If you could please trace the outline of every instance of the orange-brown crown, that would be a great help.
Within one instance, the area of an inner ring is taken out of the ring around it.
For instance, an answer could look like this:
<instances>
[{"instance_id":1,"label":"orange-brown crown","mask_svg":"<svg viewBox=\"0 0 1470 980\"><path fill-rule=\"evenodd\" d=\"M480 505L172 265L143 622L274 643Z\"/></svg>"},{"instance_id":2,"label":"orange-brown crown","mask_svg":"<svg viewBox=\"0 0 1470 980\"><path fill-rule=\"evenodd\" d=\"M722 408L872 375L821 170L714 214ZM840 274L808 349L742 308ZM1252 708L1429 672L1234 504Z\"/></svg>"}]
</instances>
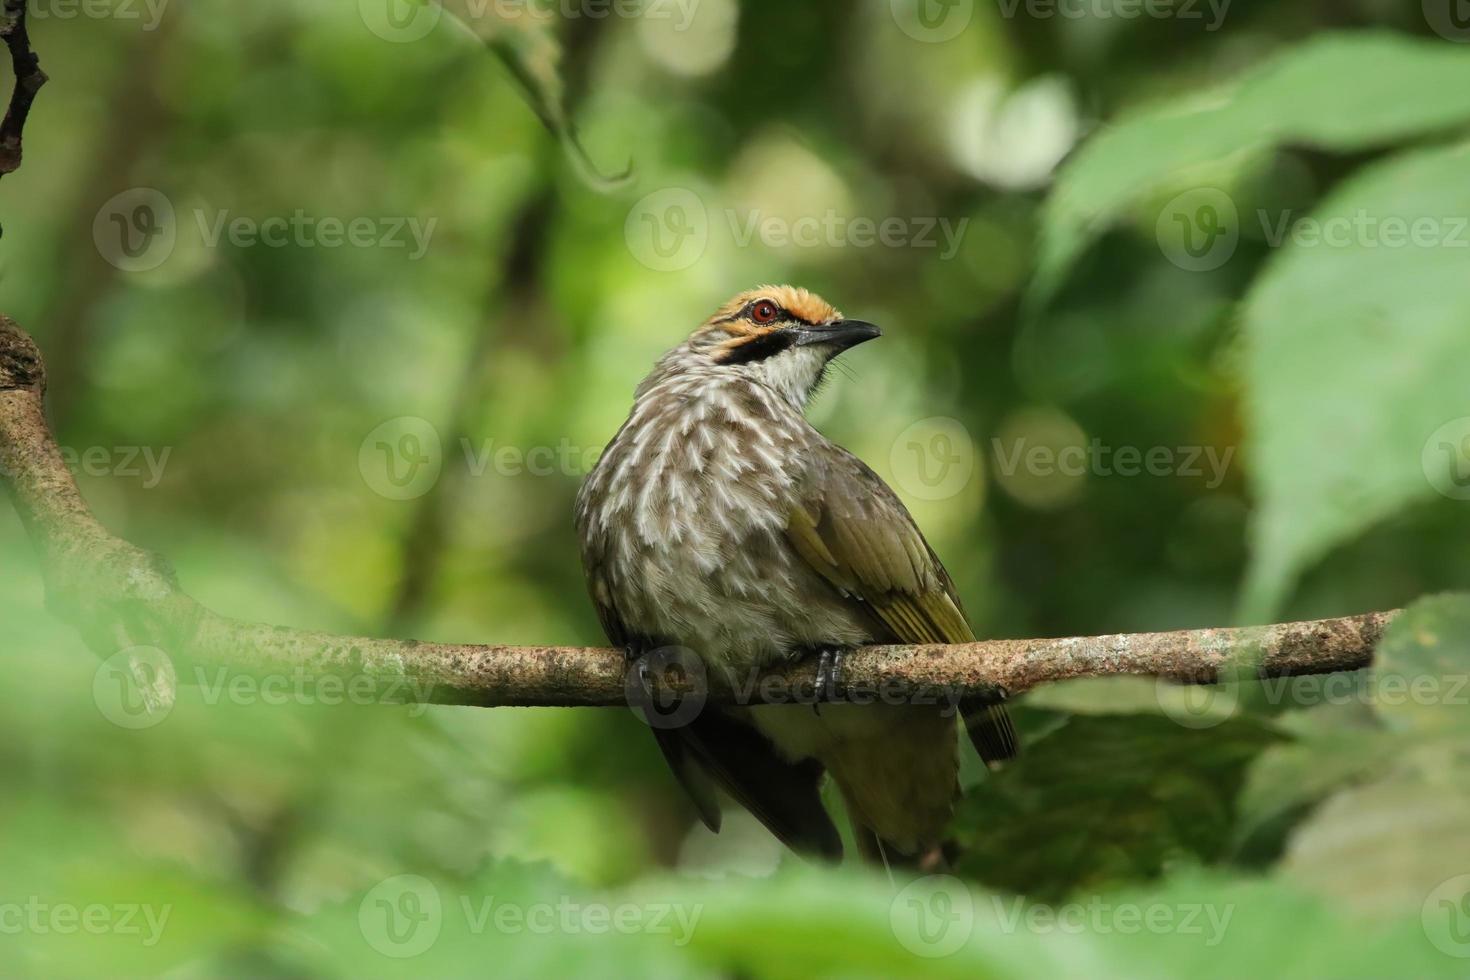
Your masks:
<instances>
[{"instance_id":1,"label":"orange-brown crown","mask_svg":"<svg viewBox=\"0 0 1470 980\"><path fill-rule=\"evenodd\" d=\"M840 312L820 297L804 288L787 285L764 285L738 294L717 310L698 332L717 325L733 334L759 334L769 332L773 327L759 325L738 315L753 302L760 299L769 299L791 316L811 324L827 323L841 318Z\"/></svg>"},{"instance_id":2,"label":"orange-brown crown","mask_svg":"<svg viewBox=\"0 0 1470 980\"><path fill-rule=\"evenodd\" d=\"M727 302L693 333L691 340L695 347L707 350L718 360L727 362L753 356L758 349L765 351L785 337L793 324L821 325L842 319L841 313L818 296L803 288L786 285L766 285L740 293ZM754 314L763 299L777 307L777 320L762 324Z\"/></svg>"}]
</instances>

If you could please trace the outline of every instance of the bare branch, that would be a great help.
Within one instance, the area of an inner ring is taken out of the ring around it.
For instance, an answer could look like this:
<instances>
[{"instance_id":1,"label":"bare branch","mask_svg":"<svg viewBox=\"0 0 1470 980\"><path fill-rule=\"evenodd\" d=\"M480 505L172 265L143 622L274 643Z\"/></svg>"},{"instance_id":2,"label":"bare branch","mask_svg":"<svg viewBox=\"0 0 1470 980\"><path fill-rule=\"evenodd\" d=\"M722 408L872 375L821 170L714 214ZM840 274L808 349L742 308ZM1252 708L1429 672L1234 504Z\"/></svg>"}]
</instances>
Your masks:
<instances>
[{"instance_id":1,"label":"bare branch","mask_svg":"<svg viewBox=\"0 0 1470 980\"><path fill-rule=\"evenodd\" d=\"M48 79L45 73L40 69L38 57L31 49L25 21L26 9L25 0L5 0L0 11L0 32L10 53L15 82L10 102L3 120L0 124L0 175L18 170L22 160L22 144L23 130L35 96Z\"/></svg>"},{"instance_id":2,"label":"bare branch","mask_svg":"<svg viewBox=\"0 0 1470 980\"><path fill-rule=\"evenodd\" d=\"M182 591L166 561L110 534L89 512L42 415L45 368L35 344L13 321L0 315L0 472L42 561L49 607L76 627L92 649L105 657L135 643L160 647L178 663L256 673L346 677L376 700L474 705L627 705L623 654L613 649L466 645L336 635L233 620L211 612ZM1138 674L1198 683L1213 682L1222 670L1242 667L1265 677L1363 669L1394 612L1328 620L1257 627L1057 639L994 640L960 645L865 648L849 656L836 696L898 698L942 691L947 696L1019 693L1046 682L1083 677ZM796 664L753 677L708 677L708 695L712 702L785 702L811 696L811 666Z\"/></svg>"}]
</instances>

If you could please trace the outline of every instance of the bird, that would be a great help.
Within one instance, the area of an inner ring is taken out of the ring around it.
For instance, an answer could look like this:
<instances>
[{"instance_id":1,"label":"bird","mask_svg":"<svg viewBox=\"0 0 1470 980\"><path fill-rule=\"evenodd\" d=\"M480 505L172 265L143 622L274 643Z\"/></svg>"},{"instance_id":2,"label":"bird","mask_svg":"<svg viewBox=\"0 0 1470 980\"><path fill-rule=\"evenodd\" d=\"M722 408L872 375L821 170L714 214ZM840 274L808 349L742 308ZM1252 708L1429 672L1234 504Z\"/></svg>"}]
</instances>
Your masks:
<instances>
[{"instance_id":1,"label":"bird","mask_svg":"<svg viewBox=\"0 0 1470 980\"><path fill-rule=\"evenodd\" d=\"M838 355L883 334L873 323L849 318L806 288L768 284L737 294L662 358L636 388L631 411L577 491L575 521L588 590L607 638L638 668L635 689L650 693L648 663L660 650L688 651L700 667L737 675L804 660L814 664L817 691L835 692L846 653L866 644L946 644L975 640L954 583L897 494L865 462L820 434L805 413ZM907 702L707 705L675 724L650 725L663 756L710 831L718 832L723 815L717 786L746 808L784 844L803 856L835 860L843 855L842 839L820 798L828 774L838 787L859 853L869 861L925 868L944 866L945 832L959 794L959 713L984 761L995 768L1016 753L1016 736L999 693L960 705Z\"/></svg>"}]
</instances>

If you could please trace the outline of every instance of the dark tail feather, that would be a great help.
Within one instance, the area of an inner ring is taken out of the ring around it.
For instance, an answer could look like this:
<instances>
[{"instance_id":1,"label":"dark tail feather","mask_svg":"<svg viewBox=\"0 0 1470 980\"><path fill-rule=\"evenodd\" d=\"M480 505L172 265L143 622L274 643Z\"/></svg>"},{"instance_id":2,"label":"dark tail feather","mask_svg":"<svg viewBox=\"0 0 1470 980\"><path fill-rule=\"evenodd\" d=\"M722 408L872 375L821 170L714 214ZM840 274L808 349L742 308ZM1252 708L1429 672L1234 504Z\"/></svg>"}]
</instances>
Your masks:
<instances>
[{"instance_id":1,"label":"dark tail feather","mask_svg":"<svg viewBox=\"0 0 1470 980\"><path fill-rule=\"evenodd\" d=\"M699 764L687 743L677 732L654 728L653 733L670 769L695 805L702 822L713 833L719 833L722 822L722 813L713 782Z\"/></svg>"},{"instance_id":2,"label":"dark tail feather","mask_svg":"<svg viewBox=\"0 0 1470 980\"><path fill-rule=\"evenodd\" d=\"M812 759L794 763L782 758L770 741L752 727L717 710L709 708L685 727L674 731L710 776L784 843L798 853L836 860L842 856L841 840L822 803L819 790L825 769Z\"/></svg>"},{"instance_id":3,"label":"dark tail feather","mask_svg":"<svg viewBox=\"0 0 1470 980\"><path fill-rule=\"evenodd\" d=\"M1016 756L1019 750L1018 741L1009 715L1004 705L968 699L961 702L961 710L969 737L984 762L992 768Z\"/></svg>"}]
</instances>

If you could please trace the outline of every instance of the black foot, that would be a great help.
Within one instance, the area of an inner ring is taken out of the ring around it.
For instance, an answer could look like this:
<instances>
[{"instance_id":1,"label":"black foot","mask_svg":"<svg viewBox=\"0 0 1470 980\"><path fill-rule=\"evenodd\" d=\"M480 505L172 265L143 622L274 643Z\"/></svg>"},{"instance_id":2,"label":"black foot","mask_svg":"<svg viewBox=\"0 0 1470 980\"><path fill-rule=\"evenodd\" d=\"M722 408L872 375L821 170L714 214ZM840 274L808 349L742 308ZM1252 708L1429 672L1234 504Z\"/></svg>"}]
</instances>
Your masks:
<instances>
[{"instance_id":1,"label":"black foot","mask_svg":"<svg viewBox=\"0 0 1470 980\"><path fill-rule=\"evenodd\" d=\"M636 669L638 681L645 698L652 699L654 692L648 659L643 648L635 644L630 644L624 647L625 663L625 672Z\"/></svg>"},{"instance_id":2,"label":"black foot","mask_svg":"<svg viewBox=\"0 0 1470 980\"><path fill-rule=\"evenodd\" d=\"M845 648L835 647L820 648L814 686L817 700L813 705L814 713L820 715L820 704L822 700L837 701L837 688L841 683L844 664L848 652Z\"/></svg>"}]
</instances>

